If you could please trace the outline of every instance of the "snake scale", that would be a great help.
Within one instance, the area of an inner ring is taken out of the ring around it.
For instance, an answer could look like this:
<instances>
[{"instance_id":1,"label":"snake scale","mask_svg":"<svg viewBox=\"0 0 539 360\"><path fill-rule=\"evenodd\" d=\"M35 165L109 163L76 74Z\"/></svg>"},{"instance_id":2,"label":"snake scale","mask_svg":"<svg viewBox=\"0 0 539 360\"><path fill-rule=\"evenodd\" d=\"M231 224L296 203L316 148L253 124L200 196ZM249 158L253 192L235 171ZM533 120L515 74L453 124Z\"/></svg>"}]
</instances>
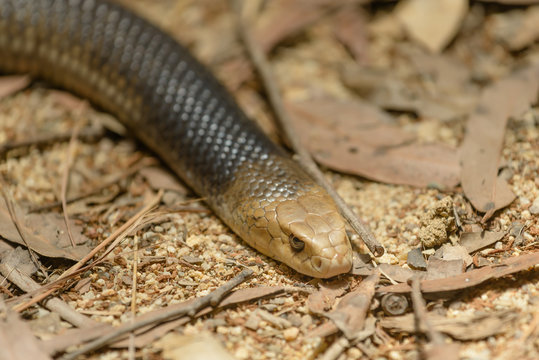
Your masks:
<instances>
[{"instance_id":1,"label":"snake scale","mask_svg":"<svg viewBox=\"0 0 539 360\"><path fill-rule=\"evenodd\" d=\"M141 141L151 149L181 178L201 196L221 219L246 242L264 254L288 265L299 272L315 277L326 278L348 272L352 263L352 250L345 231L345 224L330 196L300 168L282 148L272 142L242 111L231 96L206 68L170 36L147 21L118 5L104 0L0 0L0 73L26 73L89 99L94 104L118 117Z\"/></svg>"}]
</instances>

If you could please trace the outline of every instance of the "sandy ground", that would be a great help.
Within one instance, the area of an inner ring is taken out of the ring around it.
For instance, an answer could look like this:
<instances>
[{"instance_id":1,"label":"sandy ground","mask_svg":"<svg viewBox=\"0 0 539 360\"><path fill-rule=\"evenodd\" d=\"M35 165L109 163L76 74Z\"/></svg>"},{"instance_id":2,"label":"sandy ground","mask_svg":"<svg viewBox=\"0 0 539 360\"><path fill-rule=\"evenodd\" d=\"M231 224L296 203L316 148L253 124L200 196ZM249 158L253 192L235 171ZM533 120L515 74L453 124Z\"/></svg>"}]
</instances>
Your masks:
<instances>
[{"instance_id":1,"label":"sandy ground","mask_svg":"<svg viewBox=\"0 0 539 360\"><path fill-rule=\"evenodd\" d=\"M115 325L130 320L133 289L133 261L138 259L135 313L142 314L158 308L207 294L246 267L253 269L256 275L239 287L282 286L292 289L284 295L235 306L198 319L171 332L177 336L205 334L215 338L237 359L313 359L335 340L335 336L314 339L307 334L328 320L310 312L306 303L309 292L315 291L322 281L300 275L250 248L237 237L190 192L166 190L159 210L169 210L168 215L127 237L104 262L81 275L76 284L59 295L74 308L97 321ZM368 225L387 252L374 262L404 265L409 251L421 245L418 235L422 215L439 200L449 195L470 221L480 219L464 198L461 188L445 191L438 189L383 184L359 177L325 170L327 177L346 201ZM460 357L473 359L508 358L516 351L530 359L538 356L537 324L538 300L539 276L533 271L518 274L452 295L449 300L430 302L429 309L449 317L472 313L508 310L517 313L516 320L504 325L504 333L481 340L462 342ZM141 0L131 5L170 30L210 66L227 85L231 85L242 106L275 136L269 113L255 78L234 89L234 75L217 56L220 46L230 45L223 56L232 56L241 49L235 39L232 19L225 5L215 1L162 1L155 3ZM506 132L502 160L510 187L517 197L510 205L495 214L487 228L510 233L503 240L483 252L486 258L501 259L537 249L538 218L528 210L539 196L537 170L539 166L538 113L536 109L510 122ZM354 61L346 49L332 38L331 22L322 20L272 53L272 63L286 100L302 99L318 91L343 99L352 99L356 95L342 83L340 65ZM45 134L70 132L74 125L86 120L109 124L110 116L91 109L80 112L69 105L61 95L41 84L34 84L31 88L0 101L0 140L30 138ZM68 142L55 142L47 145L9 153L0 170L8 175L9 187L17 203L25 209L56 202L60 193L62 172L69 146ZM140 172L120 181L89 200L75 202L69 206L71 216L84 227L83 233L93 241L102 240L136 212L158 188ZM68 198L96 187L110 177L126 172L139 158L153 156L132 137L108 131L106 136L93 141L79 141L76 145ZM437 141L454 146L462 141L464 120L444 121L429 118L420 121L407 114L397 114L398 124L424 141ZM365 342L369 358L418 359L417 337L406 333L389 334ZM61 333L70 326L42 308L33 306L24 316L35 332L44 338ZM390 61L392 45L372 35L371 62L381 68ZM162 358L168 342L163 338L137 350L137 356L145 359ZM102 350L89 358L110 359L127 356L126 350ZM54 278L68 265L61 262L47 262L48 275ZM365 352L352 346L339 359L366 358ZM268 317L256 322L261 312L286 320L282 325ZM379 319L387 316L378 308L373 308L370 314ZM511 231L519 224L525 224L523 237ZM502 249L510 242L512 247L500 253L488 254L493 249ZM170 211L180 204L189 204L189 209ZM341 278L353 284L353 274ZM35 279L46 281L41 272ZM365 253L367 249L362 245L357 251ZM378 18L369 14L368 23Z\"/></svg>"}]
</instances>

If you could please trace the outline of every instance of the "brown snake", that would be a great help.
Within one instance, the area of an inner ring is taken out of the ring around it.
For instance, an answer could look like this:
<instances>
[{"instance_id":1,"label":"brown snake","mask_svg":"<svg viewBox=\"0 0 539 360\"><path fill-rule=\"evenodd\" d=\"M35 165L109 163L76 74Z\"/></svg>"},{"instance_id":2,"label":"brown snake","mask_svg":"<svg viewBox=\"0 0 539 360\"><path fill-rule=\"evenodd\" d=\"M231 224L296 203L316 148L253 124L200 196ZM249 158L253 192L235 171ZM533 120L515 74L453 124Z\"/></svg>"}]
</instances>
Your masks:
<instances>
[{"instance_id":1,"label":"brown snake","mask_svg":"<svg viewBox=\"0 0 539 360\"><path fill-rule=\"evenodd\" d=\"M138 137L155 152L190 186L203 197L219 217L246 242L264 254L285 263L297 271L311 276L325 278L348 272L352 263L352 250L345 231L345 224L330 196L301 169L283 149L273 143L255 124L247 118L232 98L204 66L194 59L187 50L162 31L118 5L102 0L0 0L0 71L7 73L27 73L86 97L95 104L117 116Z\"/></svg>"}]
</instances>

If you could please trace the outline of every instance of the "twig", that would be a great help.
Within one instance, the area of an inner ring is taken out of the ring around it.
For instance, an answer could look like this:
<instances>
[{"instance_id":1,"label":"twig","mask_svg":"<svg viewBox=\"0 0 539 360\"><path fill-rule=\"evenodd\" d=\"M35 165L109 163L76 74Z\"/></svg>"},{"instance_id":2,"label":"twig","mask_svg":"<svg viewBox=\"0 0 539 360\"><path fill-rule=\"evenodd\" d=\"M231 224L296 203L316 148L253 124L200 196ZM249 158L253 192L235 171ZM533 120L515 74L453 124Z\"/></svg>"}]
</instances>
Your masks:
<instances>
[{"instance_id":1,"label":"twig","mask_svg":"<svg viewBox=\"0 0 539 360\"><path fill-rule=\"evenodd\" d=\"M384 248L375 238L368 228L355 214L327 181L306 149L302 146L298 136L293 128L291 119L285 110L282 99L269 63L265 55L255 41L249 29L248 21L242 14L243 4L243 0L233 0L234 9L237 19L239 33L249 56L261 79L276 119L295 153L299 156L299 162L308 174L312 176L330 195L334 200L343 215L348 221L352 227L359 235L364 243L375 256L380 256L384 254Z\"/></svg>"},{"instance_id":2,"label":"twig","mask_svg":"<svg viewBox=\"0 0 539 360\"><path fill-rule=\"evenodd\" d=\"M459 359L459 343L445 343L442 334L434 328L428 319L425 302L421 292L421 282L418 276L414 276L409 280L412 289L411 296L412 299L416 325L416 329L419 331L424 331L427 336L429 343L422 347L423 357L427 360L455 360Z\"/></svg>"},{"instance_id":3,"label":"twig","mask_svg":"<svg viewBox=\"0 0 539 360\"><path fill-rule=\"evenodd\" d=\"M135 215L131 218L111 235L92 250L92 251L70 268L59 276L57 280L62 280L78 270L88 261L104 248L115 240L121 239L127 230L129 230L132 225L136 224L138 220L155 206L158 204L164 192L160 191L154 198L150 200L148 204ZM42 300L58 289L60 285L58 285L35 297L26 303L20 304L14 307L14 310L19 312Z\"/></svg>"},{"instance_id":4,"label":"twig","mask_svg":"<svg viewBox=\"0 0 539 360\"><path fill-rule=\"evenodd\" d=\"M251 269L246 269L228 282L211 293L203 297L197 299L185 307L174 309L175 311L161 313L154 317L129 323L120 327L114 332L97 339L84 346L78 350L65 355L62 360L73 360L79 356L98 349L125 334L143 327L164 321L168 321L174 318L185 316L193 317L199 311L208 306L215 306L234 288L249 278L253 273Z\"/></svg>"},{"instance_id":5,"label":"twig","mask_svg":"<svg viewBox=\"0 0 539 360\"><path fill-rule=\"evenodd\" d=\"M337 340L333 342L329 348L325 351L323 355L318 358L318 360L334 360L338 358L342 353L352 345L350 341L346 338L347 337L342 336L337 339Z\"/></svg>"},{"instance_id":6,"label":"twig","mask_svg":"<svg viewBox=\"0 0 539 360\"><path fill-rule=\"evenodd\" d=\"M94 321L74 310L66 303L59 298L51 298L43 305L49 310L57 313L65 320L77 327L83 328L84 327L91 327L97 325ZM33 291L41 287L27 275L18 270L17 268L7 263L2 263L0 266L0 273L7 279L17 286L17 287L26 292Z\"/></svg>"},{"instance_id":7,"label":"twig","mask_svg":"<svg viewBox=\"0 0 539 360\"><path fill-rule=\"evenodd\" d=\"M415 319L418 325L417 328L426 330L426 334L431 342L435 344L443 344L443 338L441 334L436 330L432 326L430 322L427 317L427 314L425 309L426 305L421 293L420 284L420 279L415 276L411 278L411 285L412 289L411 296L413 304L413 308L415 316Z\"/></svg>"},{"instance_id":8,"label":"twig","mask_svg":"<svg viewBox=\"0 0 539 360\"><path fill-rule=\"evenodd\" d=\"M67 156L65 160L64 167L62 174L61 185L61 192L60 196L61 200L63 216L67 231L72 247L76 246L74 241L67 211L66 194L68 189L69 183L69 177L70 173L74 160L78 134L83 124L82 122L77 122L74 127L72 133L69 143L67 152Z\"/></svg>"},{"instance_id":9,"label":"twig","mask_svg":"<svg viewBox=\"0 0 539 360\"><path fill-rule=\"evenodd\" d=\"M133 242L134 240L133 267L132 285L131 308L131 324L135 323L136 307L137 282L138 260L138 236L135 236ZM131 332L129 336L128 357L130 360L135 359L135 333Z\"/></svg>"},{"instance_id":10,"label":"twig","mask_svg":"<svg viewBox=\"0 0 539 360\"><path fill-rule=\"evenodd\" d=\"M72 135L71 133L64 133L60 134L50 134L38 136L33 138L24 140L4 143L0 147L0 156L1 156L10 151L21 148L25 148L33 146L41 147L59 142L69 141ZM91 140L99 138L104 136L105 132L102 128L96 129L92 128L90 129L86 129L80 132L79 139L87 140Z\"/></svg>"}]
</instances>

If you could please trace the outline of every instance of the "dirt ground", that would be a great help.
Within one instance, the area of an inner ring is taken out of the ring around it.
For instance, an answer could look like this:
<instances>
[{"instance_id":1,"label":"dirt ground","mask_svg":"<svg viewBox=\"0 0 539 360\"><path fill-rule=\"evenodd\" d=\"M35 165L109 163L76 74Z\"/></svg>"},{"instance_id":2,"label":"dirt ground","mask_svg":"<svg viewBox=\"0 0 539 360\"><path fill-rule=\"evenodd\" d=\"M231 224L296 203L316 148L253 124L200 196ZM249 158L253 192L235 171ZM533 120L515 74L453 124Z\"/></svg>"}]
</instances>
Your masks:
<instances>
[{"instance_id":1,"label":"dirt ground","mask_svg":"<svg viewBox=\"0 0 539 360\"><path fill-rule=\"evenodd\" d=\"M323 167L327 179L366 224L386 250L382 257L357 257L354 272L328 281L306 277L248 247L109 114L105 114L43 83L34 83L25 89L0 99L0 144L28 141L32 144L7 151L0 166L4 183L23 220L54 227L41 230L36 241L46 250L36 251L40 268L28 257L16 267L28 269L36 284L44 285L53 281L86 251L100 243L160 194L159 205L140 218L123 240L99 263L75 276L53 295L89 319L86 329L103 324L117 326L145 313L207 295L247 267L255 274L236 289L258 288L259 293L243 301L175 325L156 328L131 341L138 347L128 351L129 339L93 352L84 358L186 359L190 351L210 351L206 358L265 359L417 359L431 338L415 330L412 318L394 317L380 306L383 293L377 291L365 312L364 336L346 340L339 330L330 331L332 314L340 297L369 283L364 280L384 263L376 289L398 283L405 285L408 268L441 279L452 276L447 263L433 271L431 258L438 257L464 270L495 269L511 258L537 255L539 235L539 109L537 105L539 74L539 1L513 1L454 1L446 10L447 28L437 9L425 13L413 7L422 1L309 1L275 2L254 1L248 5L263 8L253 31L266 51L286 105L297 121L303 141ZM458 344L458 359L539 359L539 275L536 262L501 278L487 274L480 286L468 287L460 282L453 290L426 293L427 309L444 344ZM243 109L275 139L281 139L261 83L238 38L234 14L228 2L219 0L120 1L169 32L199 57L234 94ZM79 336L70 323L39 303L30 306L19 314L50 356L65 338ZM505 183L510 195L496 194L491 214L473 203L485 192L474 187L478 179L493 181L487 175L491 163L495 164L493 179ZM73 200L67 206L77 251L58 245L66 240L61 207L62 179L68 158L73 158L66 197ZM471 130L472 119L479 118L478 105L495 106L507 98L530 100L509 110L501 106L494 111L508 116ZM30 299L2 271L0 285L5 303L14 305ZM465 233L496 237L490 244L462 246ZM357 254L369 254L368 250L350 230ZM340 340L349 342L335 355L327 353ZM523 86L514 74L520 70L530 75ZM69 142L74 128L79 128L79 140ZM463 158L478 161L466 171ZM330 125L329 129L312 125L317 119ZM478 145L488 154L474 159ZM12 220L3 209L2 227ZM413 249L419 249L421 259L411 260ZM270 287L280 292L263 296ZM482 144L481 135L494 140Z\"/></svg>"}]
</instances>

